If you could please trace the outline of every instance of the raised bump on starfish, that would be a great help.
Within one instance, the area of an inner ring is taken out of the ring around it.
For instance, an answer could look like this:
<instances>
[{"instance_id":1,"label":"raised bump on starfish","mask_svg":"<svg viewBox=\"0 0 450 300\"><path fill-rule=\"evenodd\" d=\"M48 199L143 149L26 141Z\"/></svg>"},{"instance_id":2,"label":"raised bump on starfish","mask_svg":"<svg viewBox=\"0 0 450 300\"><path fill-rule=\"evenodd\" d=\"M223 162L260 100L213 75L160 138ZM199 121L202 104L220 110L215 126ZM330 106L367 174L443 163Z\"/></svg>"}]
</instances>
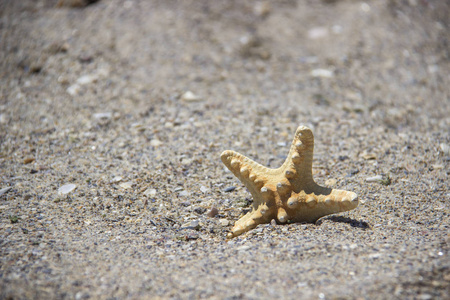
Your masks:
<instances>
[{"instance_id":1,"label":"raised bump on starfish","mask_svg":"<svg viewBox=\"0 0 450 300\"><path fill-rule=\"evenodd\" d=\"M301 125L297 130L287 158L281 167L276 169L267 168L236 152L229 150L224 151L221 155L221 160L227 167L247 188L253 197L253 210L248 213L237 221L228 236L230 238L237 236L254 228L259 224L268 223L274 218L278 223L307 222L313 222L326 215L350 210L356 208L358 204L358 198L355 193L347 191L328 188L320 186L313 181L312 170L314 139L311 129Z\"/></svg>"}]
</instances>

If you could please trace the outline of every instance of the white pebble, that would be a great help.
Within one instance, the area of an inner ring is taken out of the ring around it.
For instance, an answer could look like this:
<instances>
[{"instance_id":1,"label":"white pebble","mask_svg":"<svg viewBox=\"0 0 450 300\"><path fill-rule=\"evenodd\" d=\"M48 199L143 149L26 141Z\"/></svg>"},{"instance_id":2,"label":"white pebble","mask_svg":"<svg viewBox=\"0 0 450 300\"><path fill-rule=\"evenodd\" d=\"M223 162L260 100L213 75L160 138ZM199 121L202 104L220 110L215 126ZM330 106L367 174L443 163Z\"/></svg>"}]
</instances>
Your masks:
<instances>
[{"instance_id":1,"label":"white pebble","mask_svg":"<svg viewBox=\"0 0 450 300\"><path fill-rule=\"evenodd\" d=\"M446 144L442 143L441 143L439 147L441 152L446 155L449 155L450 153L450 146Z\"/></svg>"},{"instance_id":2,"label":"white pebble","mask_svg":"<svg viewBox=\"0 0 450 300\"><path fill-rule=\"evenodd\" d=\"M162 145L164 143L157 139L153 139L150 141L150 145L154 147L158 147Z\"/></svg>"},{"instance_id":3,"label":"white pebble","mask_svg":"<svg viewBox=\"0 0 450 300\"><path fill-rule=\"evenodd\" d=\"M58 193L61 195L65 195L71 192L77 188L78 187L74 184L67 184L62 186L58 189Z\"/></svg>"},{"instance_id":4,"label":"white pebble","mask_svg":"<svg viewBox=\"0 0 450 300\"><path fill-rule=\"evenodd\" d=\"M122 176L118 176L114 177L111 181L113 183L117 183L121 181L123 179Z\"/></svg>"},{"instance_id":5,"label":"white pebble","mask_svg":"<svg viewBox=\"0 0 450 300\"><path fill-rule=\"evenodd\" d=\"M97 81L97 80L99 76L96 74L92 75L85 75L78 78L76 82L80 85L84 85L89 84L93 82Z\"/></svg>"},{"instance_id":6,"label":"white pebble","mask_svg":"<svg viewBox=\"0 0 450 300\"><path fill-rule=\"evenodd\" d=\"M69 87L68 87L66 91L68 91L66 92L72 96L75 96L79 94L80 90L81 89L79 84L74 84Z\"/></svg>"},{"instance_id":7,"label":"white pebble","mask_svg":"<svg viewBox=\"0 0 450 300\"><path fill-rule=\"evenodd\" d=\"M6 193L13 188L11 187L5 187L7 188L0 189L0 196Z\"/></svg>"},{"instance_id":8,"label":"white pebble","mask_svg":"<svg viewBox=\"0 0 450 300\"><path fill-rule=\"evenodd\" d=\"M226 219L220 219L219 222L221 226L228 226L229 225L229 221Z\"/></svg>"},{"instance_id":9,"label":"white pebble","mask_svg":"<svg viewBox=\"0 0 450 300\"><path fill-rule=\"evenodd\" d=\"M322 69L313 69L310 74L311 74L311 76L315 77L328 78L332 78L333 76L334 75L332 70Z\"/></svg>"},{"instance_id":10,"label":"white pebble","mask_svg":"<svg viewBox=\"0 0 450 300\"><path fill-rule=\"evenodd\" d=\"M181 96L181 100L188 102L194 102L201 101L202 99L202 98L196 95L192 92L191 91L187 91Z\"/></svg>"},{"instance_id":11,"label":"white pebble","mask_svg":"<svg viewBox=\"0 0 450 300\"><path fill-rule=\"evenodd\" d=\"M96 113L93 115L95 119L110 119L112 117L112 113L110 112L104 112L100 113Z\"/></svg>"},{"instance_id":12,"label":"white pebble","mask_svg":"<svg viewBox=\"0 0 450 300\"><path fill-rule=\"evenodd\" d=\"M183 197L187 197L191 194L187 191L184 190L182 191L177 195Z\"/></svg>"},{"instance_id":13,"label":"white pebble","mask_svg":"<svg viewBox=\"0 0 450 300\"><path fill-rule=\"evenodd\" d=\"M377 175L375 176L366 178L366 180L365 178L366 182L378 182L382 180L382 175Z\"/></svg>"},{"instance_id":14,"label":"white pebble","mask_svg":"<svg viewBox=\"0 0 450 300\"><path fill-rule=\"evenodd\" d=\"M151 197L155 196L157 194L157 190L155 189L149 188L145 190L143 194L146 196Z\"/></svg>"},{"instance_id":15,"label":"white pebble","mask_svg":"<svg viewBox=\"0 0 450 300\"><path fill-rule=\"evenodd\" d=\"M308 38L313 39L318 39L323 38L328 36L328 29L325 27L317 27L310 29L308 32Z\"/></svg>"},{"instance_id":16,"label":"white pebble","mask_svg":"<svg viewBox=\"0 0 450 300\"><path fill-rule=\"evenodd\" d=\"M130 182L125 182L120 184L119 186L124 189L128 189L132 187L133 186L133 182L129 181Z\"/></svg>"}]
</instances>

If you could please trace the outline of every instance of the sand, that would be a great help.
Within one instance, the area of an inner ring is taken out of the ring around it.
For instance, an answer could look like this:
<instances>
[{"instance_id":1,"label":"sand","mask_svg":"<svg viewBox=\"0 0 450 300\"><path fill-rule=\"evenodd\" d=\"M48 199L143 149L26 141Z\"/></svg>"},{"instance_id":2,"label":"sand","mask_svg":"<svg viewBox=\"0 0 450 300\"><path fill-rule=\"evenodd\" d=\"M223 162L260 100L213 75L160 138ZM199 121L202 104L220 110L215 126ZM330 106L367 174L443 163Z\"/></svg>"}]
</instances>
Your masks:
<instances>
[{"instance_id":1,"label":"sand","mask_svg":"<svg viewBox=\"0 0 450 300\"><path fill-rule=\"evenodd\" d=\"M449 22L450 5L445 1L165 1L102 1L74 8L69 0L59 1L0 1L0 299L12 299L344 299L444 299L450 297L450 193L448 188L450 131ZM361 203L354 211L324 217L314 224L263 225L230 241L225 238L235 221L252 207L251 195L220 161L220 152L233 149L270 168L279 167L286 157L295 131L300 124L311 128L315 136L313 175L320 185L357 192Z\"/></svg>"}]
</instances>

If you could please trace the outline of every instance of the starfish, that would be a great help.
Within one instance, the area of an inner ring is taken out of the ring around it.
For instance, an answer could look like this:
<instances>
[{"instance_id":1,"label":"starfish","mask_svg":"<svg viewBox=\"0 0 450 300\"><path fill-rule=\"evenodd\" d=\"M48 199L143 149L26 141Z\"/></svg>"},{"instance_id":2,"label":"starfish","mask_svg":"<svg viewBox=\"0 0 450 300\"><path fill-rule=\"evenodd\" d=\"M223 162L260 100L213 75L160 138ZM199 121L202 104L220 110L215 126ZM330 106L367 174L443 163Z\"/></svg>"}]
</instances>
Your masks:
<instances>
[{"instance_id":1,"label":"starfish","mask_svg":"<svg viewBox=\"0 0 450 300\"><path fill-rule=\"evenodd\" d=\"M224 151L221 155L221 160L225 165L246 187L253 196L253 209L237 221L227 237L232 238L250 230L260 224L267 223L274 219L279 224L298 222L314 222L325 215L352 210L358 206L358 196L352 192L319 186L314 180L312 174L312 168L314 141L313 133L308 127L300 126L296 131L287 159L282 166L276 169L267 168L237 152L229 150Z\"/></svg>"}]
</instances>

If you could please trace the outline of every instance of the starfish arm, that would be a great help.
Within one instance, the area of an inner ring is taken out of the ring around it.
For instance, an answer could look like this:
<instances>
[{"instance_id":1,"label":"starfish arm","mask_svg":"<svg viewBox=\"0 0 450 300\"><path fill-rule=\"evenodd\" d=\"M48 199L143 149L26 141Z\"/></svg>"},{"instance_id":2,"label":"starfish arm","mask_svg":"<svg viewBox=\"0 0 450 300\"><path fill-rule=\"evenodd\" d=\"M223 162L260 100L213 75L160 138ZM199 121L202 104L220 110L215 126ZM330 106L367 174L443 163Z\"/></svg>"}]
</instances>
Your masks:
<instances>
[{"instance_id":1,"label":"starfish arm","mask_svg":"<svg viewBox=\"0 0 450 300\"><path fill-rule=\"evenodd\" d=\"M290 222L315 222L320 218L327 215L352 210L358 206L358 198L355 193L348 191L333 189L330 193L324 194L317 193L305 194L303 191L301 194L292 196L287 202L288 210L291 216Z\"/></svg>"},{"instance_id":2,"label":"starfish arm","mask_svg":"<svg viewBox=\"0 0 450 300\"><path fill-rule=\"evenodd\" d=\"M254 200L259 200L260 191L261 187L267 182L267 178L266 174L270 172L271 169L265 167L237 152L230 150L225 150L221 155L221 159L224 164L247 188L250 192L254 198Z\"/></svg>"},{"instance_id":3,"label":"starfish arm","mask_svg":"<svg viewBox=\"0 0 450 300\"><path fill-rule=\"evenodd\" d=\"M269 223L274 217L275 210L273 208L269 208L266 204L258 205L258 208L253 210L249 212L237 221L235 223L231 231L226 238L232 238L240 235L256 227L260 224Z\"/></svg>"},{"instance_id":4,"label":"starfish arm","mask_svg":"<svg viewBox=\"0 0 450 300\"><path fill-rule=\"evenodd\" d=\"M297 193L304 188L311 189L317 188L312 176L312 168L314 144L314 137L312 131L308 128L304 126L299 126L296 131L289 153L284 164L279 168L284 171L286 178L293 178L293 188Z\"/></svg>"}]
</instances>

